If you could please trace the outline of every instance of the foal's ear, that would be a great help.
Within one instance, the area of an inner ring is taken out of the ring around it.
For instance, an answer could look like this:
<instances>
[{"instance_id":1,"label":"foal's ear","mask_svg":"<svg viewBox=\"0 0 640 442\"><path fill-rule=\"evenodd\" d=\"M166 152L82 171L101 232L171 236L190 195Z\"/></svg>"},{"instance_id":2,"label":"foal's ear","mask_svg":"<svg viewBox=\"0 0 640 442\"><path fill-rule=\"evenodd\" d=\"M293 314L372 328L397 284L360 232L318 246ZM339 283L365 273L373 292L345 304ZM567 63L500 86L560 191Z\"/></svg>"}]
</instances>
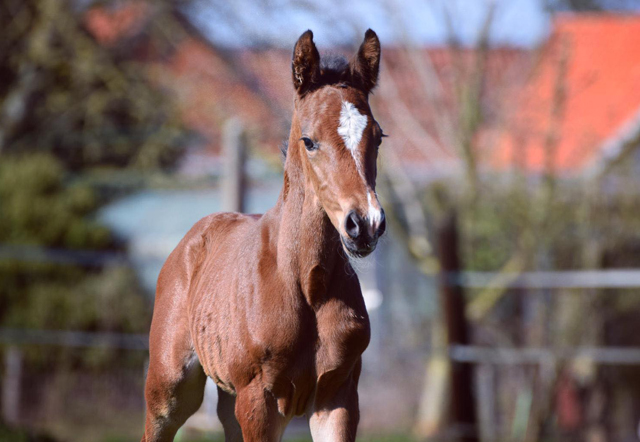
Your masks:
<instances>
[{"instance_id":1,"label":"foal's ear","mask_svg":"<svg viewBox=\"0 0 640 442\"><path fill-rule=\"evenodd\" d=\"M294 48L292 60L292 74L294 86L299 95L303 95L320 78L320 57L317 49L313 41L313 34L311 30L308 30L300 36Z\"/></svg>"},{"instance_id":2,"label":"foal's ear","mask_svg":"<svg viewBox=\"0 0 640 442\"><path fill-rule=\"evenodd\" d=\"M368 29L365 34L364 40L359 49L355 57L351 62L351 68L353 76L360 82L366 92L370 92L377 85L381 53L380 43L376 33L372 30Z\"/></svg>"}]
</instances>

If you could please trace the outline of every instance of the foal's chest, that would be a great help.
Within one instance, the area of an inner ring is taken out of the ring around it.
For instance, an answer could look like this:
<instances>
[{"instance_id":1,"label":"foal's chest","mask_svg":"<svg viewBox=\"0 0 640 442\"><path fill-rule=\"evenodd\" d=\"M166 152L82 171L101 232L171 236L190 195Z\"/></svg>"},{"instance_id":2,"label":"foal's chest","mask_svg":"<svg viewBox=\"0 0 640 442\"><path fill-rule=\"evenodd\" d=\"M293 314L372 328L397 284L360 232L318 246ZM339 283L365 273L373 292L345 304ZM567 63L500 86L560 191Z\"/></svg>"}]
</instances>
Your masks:
<instances>
[{"instance_id":1,"label":"foal's chest","mask_svg":"<svg viewBox=\"0 0 640 442\"><path fill-rule=\"evenodd\" d=\"M370 330L369 319L364 304L349 302L343 299L331 298L317 310L316 314L318 337L318 345L316 355L316 369L319 376L326 372L336 370L349 371L367 347L370 339Z\"/></svg>"},{"instance_id":2,"label":"foal's chest","mask_svg":"<svg viewBox=\"0 0 640 442\"><path fill-rule=\"evenodd\" d=\"M279 408L283 414L302 414L313 401L313 395L342 384L359 366L360 356L367 347L370 337L369 319L364 306L352 305L343 299L333 298L328 300L316 309L306 311L313 316L304 316L304 320L288 323L286 319L281 322L281 333L288 334L289 350L284 346L270 355L270 359L263 362L260 371L263 376L264 386L277 398ZM288 324L295 332L290 334L286 331ZM273 342L285 342L276 338Z\"/></svg>"},{"instance_id":3,"label":"foal's chest","mask_svg":"<svg viewBox=\"0 0 640 442\"><path fill-rule=\"evenodd\" d=\"M228 291L214 290L198 297L193 307L195 315L191 325L196 349L205 373L214 379L219 386L230 393L235 393L256 382L276 397L284 414L303 412L314 391L319 388L318 383L327 373L336 383L350 375L370 341L369 320L357 280L353 277L347 280L334 280L325 286L327 290L310 297L308 292L297 289L306 284L285 285L280 282L275 274L260 274L259 283L247 286L239 283L244 275L239 273L230 282ZM221 281L212 279L217 272L209 271L199 287L217 287ZM278 291L272 287L282 287Z\"/></svg>"},{"instance_id":4,"label":"foal's chest","mask_svg":"<svg viewBox=\"0 0 640 442\"><path fill-rule=\"evenodd\" d=\"M322 284L315 284L320 278L313 281L303 281L301 286L310 290L303 290L294 297L299 301L286 307L275 308L272 324L277 324L264 342L279 345L281 350L280 355L288 359L286 366L293 369L304 377L308 376L317 381L324 373L333 372L349 373L369 344L370 336L370 323L357 278L353 275L348 277L330 279Z\"/></svg>"}]
</instances>

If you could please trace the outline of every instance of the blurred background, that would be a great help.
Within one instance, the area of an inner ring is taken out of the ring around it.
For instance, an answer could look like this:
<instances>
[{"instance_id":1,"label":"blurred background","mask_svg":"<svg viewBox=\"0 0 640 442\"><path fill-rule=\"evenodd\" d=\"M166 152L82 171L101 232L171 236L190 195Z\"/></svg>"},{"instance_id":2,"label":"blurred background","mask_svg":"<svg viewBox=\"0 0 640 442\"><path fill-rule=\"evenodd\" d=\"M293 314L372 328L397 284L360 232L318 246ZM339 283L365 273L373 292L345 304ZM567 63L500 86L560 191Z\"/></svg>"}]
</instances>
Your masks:
<instances>
[{"instance_id":1,"label":"blurred background","mask_svg":"<svg viewBox=\"0 0 640 442\"><path fill-rule=\"evenodd\" d=\"M374 329L361 380L361 441L638 441L640 408L640 3L636 0L297 0L2 0L0 6L0 441L137 441L142 435L144 412L143 390L155 281L163 261L190 227L201 217L219 210L265 211L275 203L282 183L281 143L288 136L293 100L289 59L296 37L311 27L321 51L352 55L370 26L379 34L383 48L380 83L371 100L374 114L388 136L380 149L378 188L391 228L373 256L356 264ZM177 435L180 441L222 440L215 410L215 389L209 384L202 408ZM304 419L292 423L286 440L310 441Z\"/></svg>"}]
</instances>

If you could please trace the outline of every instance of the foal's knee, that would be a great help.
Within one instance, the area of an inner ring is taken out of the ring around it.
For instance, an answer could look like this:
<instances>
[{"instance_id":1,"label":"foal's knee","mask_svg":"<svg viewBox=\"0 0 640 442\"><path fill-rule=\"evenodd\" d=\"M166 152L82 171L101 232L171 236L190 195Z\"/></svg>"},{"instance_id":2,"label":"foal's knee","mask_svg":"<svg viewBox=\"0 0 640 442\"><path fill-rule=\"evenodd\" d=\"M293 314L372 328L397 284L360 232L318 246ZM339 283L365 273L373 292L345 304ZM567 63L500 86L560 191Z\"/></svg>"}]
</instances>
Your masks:
<instances>
[{"instance_id":1,"label":"foal's knee","mask_svg":"<svg viewBox=\"0 0 640 442\"><path fill-rule=\"evenodd\" d=\"M237 393L235 408L235 414L242 431L244 442L279 442L287 422L287 417L283 416L278 412L278 408L276 400L272 393L257 382L248 386Z\"/></svg>"},{"instance_id":2,"label":"foal's knee","mask_svg":"<svg viewBox=\"0 0 640 442\"><path fill-rule=\"evenodd\" d=\"M184 370L163 370L164 367L151 365L149 371L145 388L146 408L147 412L145 428L145 442L172 441L178 430L192 414L198 410L203 400L206 377L199 364L192 364Z\"/></svg>"},{"instance_id":3,"label":"foal's knee","mask_svg":"<svg viewBox=\"0 0 640 442\"><path fill-rule=\"evenodd\" d=\"M360 367L358 363L355 368L346 379L331 373L326 373L330 376L323 376L318 383L316 394L309 419L310 429L314 441L349 442L354 442L360 417L357 387ZM337 382L342 379L342 383Z\"/></svg>"},{"instance_id":4,"label":"foal's knee","mask_svg":"<svg viewBox=\"0 0 640 442\"><path fill-rule=\"evenodd\" d=\"M143 442L169 442L173 440L178 430L186 421L200 406L202 400L185 401L183 397L177 396L168 392L162 392L152 387L148 390L147 399L147 410L145 428L145 437L142 438Z\"/></svg>"}]
</instances>

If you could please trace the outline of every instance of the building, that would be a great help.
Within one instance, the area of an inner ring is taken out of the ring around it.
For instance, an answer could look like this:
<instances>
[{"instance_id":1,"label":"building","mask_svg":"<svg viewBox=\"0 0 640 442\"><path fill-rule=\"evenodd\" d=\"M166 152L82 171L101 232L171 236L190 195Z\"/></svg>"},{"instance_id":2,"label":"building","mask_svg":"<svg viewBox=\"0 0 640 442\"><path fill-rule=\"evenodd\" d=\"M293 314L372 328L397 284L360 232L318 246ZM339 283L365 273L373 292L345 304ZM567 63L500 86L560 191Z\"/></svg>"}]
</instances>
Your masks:
<instances>
[{"instance_id":1,"label":"building","mask_svg":"<svg viewBox=\"0 0 640 442\"><path fill-rule=\"evenodd\" d=\"M376 115L390 137L384 142L384 150L392 150L415 179L424 180L461 172L466 167L465 151L470 150L480 171L516 170L533 174L552 172L565 176L599 173L635 149L640 129L640 16L593 14L555 16L550 37L542 47L529 50L502 48L477 49L384 47L380 86L371 99ZM241 119L247 126L254 153L266 157L276 157L281 141L287 137L292 104L289 49L227 49L214 46L182 17L183 31L167 48L149 47L156 11L146 2L130 2L112 11L96 7L87 13L86 26L99 42L106 45L126 44L128 53L148 64L150 77L176 96L186 125L199 135L185 165L196 173L199 164L217 165L222 123L232 116ZM469 106L479 115L467 115ZM339 47L337 52L351 53Z\"/></svg>"}]
</instances>

